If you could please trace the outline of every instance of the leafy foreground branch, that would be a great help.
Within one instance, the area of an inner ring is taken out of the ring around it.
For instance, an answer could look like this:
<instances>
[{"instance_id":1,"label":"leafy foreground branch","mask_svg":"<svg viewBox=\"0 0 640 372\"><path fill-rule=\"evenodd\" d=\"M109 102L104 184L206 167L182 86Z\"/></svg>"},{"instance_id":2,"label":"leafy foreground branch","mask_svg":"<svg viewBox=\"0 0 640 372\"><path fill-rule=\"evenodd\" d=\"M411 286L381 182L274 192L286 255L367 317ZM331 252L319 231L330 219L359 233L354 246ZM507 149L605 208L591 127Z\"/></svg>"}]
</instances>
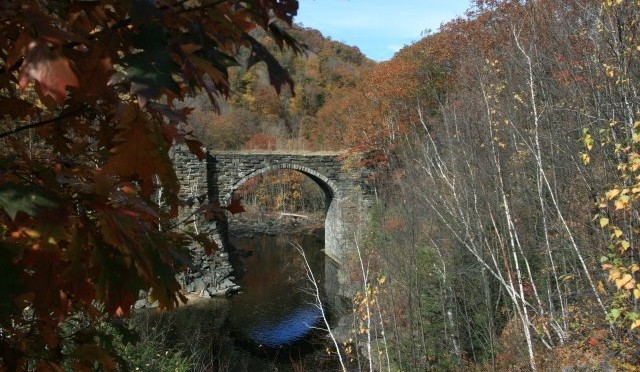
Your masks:
<instances>
[{"instance_id":1,"label":"leafy foreground branch","mask_svg":"<svg viewBox=\"0 0 640 372\"><path fill-rule=\"evenodd\" d=\"M97 363L109 371L120 365L110 345L94 331L64 336L64 324L76 313L93 322L126 316L143 289L164 308L172 308L185 301L175 276L189 260L189 246L194 239L206 243L205 237L192 235L169 228L181 205L179 185L168 154L171 144L184 141L199 158L204 156L187 123L190 109L175 107L177 102L190 95L205 92L215 107L219 98L230 94L228 67L266 62L271 83L277 91L293 84L286 72L250 33L257 28L264 30L280 47L287 45L300 52L301 46L286 33L299 6L295 0L201 2L196 0L182 1L44 1L18 0L0 5L0 66L0 115L4 120L0 122L0 274L0 370L60 370L64 359L76 370L89 370ZM237 59L239 55L250 55L247 61Z\"/></svg>"}]
</instances>

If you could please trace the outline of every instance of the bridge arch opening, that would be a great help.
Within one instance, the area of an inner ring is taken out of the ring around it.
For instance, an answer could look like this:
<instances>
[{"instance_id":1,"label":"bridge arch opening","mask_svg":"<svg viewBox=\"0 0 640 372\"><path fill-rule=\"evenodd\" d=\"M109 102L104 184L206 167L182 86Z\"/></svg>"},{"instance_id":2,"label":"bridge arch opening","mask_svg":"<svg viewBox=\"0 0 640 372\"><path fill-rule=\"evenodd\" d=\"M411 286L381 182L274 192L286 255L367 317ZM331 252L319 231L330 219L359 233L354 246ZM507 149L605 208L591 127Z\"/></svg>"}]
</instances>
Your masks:
<instances>
[{"instance_id":1,"label":"bridge arch opening","mask_svg":"<svg viewBox=\"0 0 640 372\"><path fill-rule=\"evenodd\" d=\"M289 170L298 172L306 176L316 184L324 194L324 240L325 254L335 262L339 264L342 260L342 256L340 246L339 232L344 229L340 204L341 192L335 182L319 172L309 167L300 164L284 163L277 163L268 165L257 169L241 177L230 187L220 200L222 205L230 205L235 192L250 180L262 175L283 170Z\"/></svg>"},{"instance_id":2,"label":"bridge arch opening","mask_svg":"<svg viewBox=\"0 0 640 372\"><path fill-rule=\"evenodd\" d=\"M317 311L317 307L309 306L308 292L298 290L309 285L306 269L312 270L317 281L321 283L322 293L325 303L337 308L340 290L338 279L339 262L335 256L336 249L330 249L339 241L331 231L334 224L341 224L338 209L341 191L336 184L340 178L331 179L311 167L293 163L271 163L266 161L261 165L254 160L244 162L245 166L227 165L223 180L232 180L226 183L220 199L221 204L227 205L242 192L245 199L242 203L251 215L229 216L228 235L235 252L240 252L240 267L235 267L241 280L239 284L246 289L244 300L234 301L239 306L231 313L238 314L250 313L250 318L232 318L231 324L250 326L252 339L262 345L269 343L260 319L270 319L266 323L278 329L278 334L285 334L297 324L302 324L305 331L318 320L317 313L309 313L309 309ZM313 203L308 203L306 208L297 203L279 204L277 208L272 200L278 196L281 189L285 194L295 190L310 197ZM296 304L295 309L287 310L287 314L304 314L304 318L293 318L289 315L283 318L275 316L292 303ZM293 241L305 252L305 261L301 259L300 254L290 246ZM256 198L243 193L247 191L262 195ZM259 309L259 316L253 311L246 311L245 308ZM276 244L264 243L275 238L270 234L275 234ZM325 231L320 234L320 221ZM265 201L272 204L263 209ZM285 210L285 217L277 222ZM303 261L309 266L300 265ZM276 322L272 319L285 319Z\"/></svg>"}]
</instances>

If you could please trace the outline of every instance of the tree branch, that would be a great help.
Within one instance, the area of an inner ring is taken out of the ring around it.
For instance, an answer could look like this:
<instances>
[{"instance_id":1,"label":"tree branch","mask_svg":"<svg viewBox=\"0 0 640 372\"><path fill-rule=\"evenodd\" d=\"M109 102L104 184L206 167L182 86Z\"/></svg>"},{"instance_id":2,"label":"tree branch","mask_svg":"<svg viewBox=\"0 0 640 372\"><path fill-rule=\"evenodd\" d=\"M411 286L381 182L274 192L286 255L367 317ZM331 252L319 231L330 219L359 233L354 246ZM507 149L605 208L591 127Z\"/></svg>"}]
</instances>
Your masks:
<instances>
[{"instance_id":1,"label":"tree branch","mask_svg":"<svg viewBox=\"0 0 640 372\"><path fill-rule=\"evenodd\" d=\"M54 123L58 121L75 115L87 107L84 105L82 105L72 110L62 114L56 117L45 120L32 123L22 126L15 128L11 130L0 133L0 139L29 129L38 127Z\"/></svg>"}]
</instances>

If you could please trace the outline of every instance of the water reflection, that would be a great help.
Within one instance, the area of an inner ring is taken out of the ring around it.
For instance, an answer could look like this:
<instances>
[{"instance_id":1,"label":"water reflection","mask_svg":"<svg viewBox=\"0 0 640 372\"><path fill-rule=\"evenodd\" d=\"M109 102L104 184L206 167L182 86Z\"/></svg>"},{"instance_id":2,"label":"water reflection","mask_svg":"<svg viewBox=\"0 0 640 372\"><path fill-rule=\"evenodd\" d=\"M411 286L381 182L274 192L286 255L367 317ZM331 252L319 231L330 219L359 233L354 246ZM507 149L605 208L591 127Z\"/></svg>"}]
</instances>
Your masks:
<instances>
[{"instance_id":1,"label":"water reflection","mask_svg":"<svg viewBox=\"0 0 640 372\"><path fill-rule=\"evenodd\" d=\"M254 238L233 238L231 242L238 251L235 272L240 273L238 280L243 292L232 299L229 321L234 334L240 341L252 343L257 347L278 348L294 346L309 337L317 327L321 319L321 311L316 305L314 293L308 279L304 262L300 254L288 239L277 238L268 236L262 236ZM302 247L317 280L319 288L323 288L325 257L322 251L322 241L313 235L291 238Z\"/></svg>"},{"instance_id":2,"label":"water reflection","mask_svg":"<svg viewBox=\"0 0 640 372\"><path fill-rule=\"evenodd\" d=\"M301 339L309 333L317 324L321 319L321 310L314 306L308 306L308 307L295 310L295 311L277 322L269 322L258 325L248 332L251 339L258 344L270 347L277 347L290 344Z\"/></svg>"}]
</instances>

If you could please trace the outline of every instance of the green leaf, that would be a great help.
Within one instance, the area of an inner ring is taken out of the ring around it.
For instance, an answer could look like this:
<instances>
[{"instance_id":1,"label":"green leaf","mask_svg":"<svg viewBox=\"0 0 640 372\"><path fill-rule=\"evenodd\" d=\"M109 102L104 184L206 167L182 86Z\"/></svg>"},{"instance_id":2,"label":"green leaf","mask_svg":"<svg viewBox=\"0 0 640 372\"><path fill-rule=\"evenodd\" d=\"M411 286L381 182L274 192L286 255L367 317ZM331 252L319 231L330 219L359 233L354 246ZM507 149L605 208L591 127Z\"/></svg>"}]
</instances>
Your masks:
<instances>
[{"instance_id":1,"label":"green leaf","mask_svg":"<svg viewBox=\"0 0 640 372\"><path fill-rule=\"evenodd\" d=\"M10 182L0 185L0 206L9 216L14 221L17 213L21 211L31 216L35 216L40 208L54 208L58 204L43 190L34 186L26 186Z\"/></svg>"},{"instance_id":2,"label":"green leaf","mask_svg":"<svg viewBox=\"0 0 640 372\"><path fill-rule=\"evenodd\" d=\"M616 320L620 317L621 313L620 309L614 308L609 312L608 317L611 321L615 321Z\"/></svg>"},{"instance_id":3,"label":"green leaf","mask_svg":"<svg viewBox=\"0 0 640 372\"><path fill-rule=\"evenodd\" d=\"M179 96L181 93L181 89L174 79L173 74L179 73L179 66L172 60L167 48L167 42L168 42L166 30L158 24L143 25L133 39L133 45L141 51L127 56L122 60L126 67L125 72L131 84L130 93L137 95L143 107L149 101L156 98L160 95L162 89L167 89Z\"/></svg>"}]
</instances>

